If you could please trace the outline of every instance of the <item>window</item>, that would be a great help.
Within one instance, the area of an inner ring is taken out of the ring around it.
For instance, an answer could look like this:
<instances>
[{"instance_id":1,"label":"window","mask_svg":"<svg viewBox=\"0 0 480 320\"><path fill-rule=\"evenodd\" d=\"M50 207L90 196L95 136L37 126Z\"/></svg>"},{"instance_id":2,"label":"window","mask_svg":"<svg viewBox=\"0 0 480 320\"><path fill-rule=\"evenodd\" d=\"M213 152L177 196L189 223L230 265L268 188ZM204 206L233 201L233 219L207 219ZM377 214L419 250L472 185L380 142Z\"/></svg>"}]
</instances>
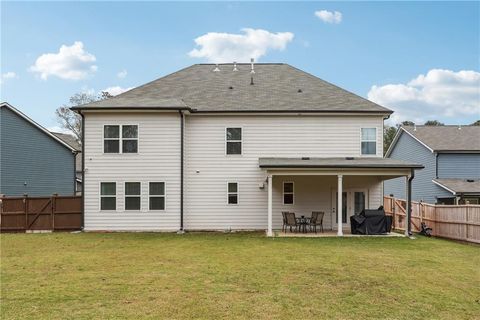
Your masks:
<instances>
[{"instance_id":1,"label":"window","mask_svg":"<svg viewBox=\"0 0 480 320\"><path fill-rule=\"evenodd\" d=\"M376 128L362 128L361 131L361 154L364 155L376 155Z\"/></svg>"},{"instance_id":2,"label":"window","mask_svg":"<svg viewBox=\"0 0 480 320\"><path fill-rule=\"evenodd\" d=\"M165 210L165 182L150 182L149 185L149 210Z\"/></svg>"},{"instance_id":3,"label":"window","mask_svg":"<svg viewBox=\"0 0 480 320\"><path fill-rule=\"evenodd\" d=\"M226 128L226 154L229 155L241 155L242 153L242 128Z\"/></svg>"},{"instance_id":4,"label":"window","mask_svg":"<svg viewBox=\"0 0 480 320\"><path fill-rule=\"evenodd\" d=\"M228 183L227 192L227 198L228 204L238 204L238 183L234 182L230 182Z\"/></svg>"},{"instance_id":5,"label":"window","mask_svg":"<svg viewBox=\"0 0 480 320\"><path fill-rule=\"evenodd\" d=\"M294 204L294 183L292 182L284 182L283 185L283 204L285 205Z\"/></svg>"},{"instance_id":6,"label":"window","mask_svg":"<svg viewBox=\"0 0 480 320\"><path fill-rule=\"evenodd\" d=\"M105 125L104 128L104 153L119 153L119 148L120 136L119 132L120 129L118 125Z\"/></svg>"},{"instance_id":7,"label":"window","mask_svg":"<svg viewBox=\"0 0 480 320\"><path fill-rule=\"evenodd\" d=\"M101 185L100 192L101 198L101 202L100 209L103 210L116 210L116 183L114 182L102 182Z\"/></svg>"},{"instance_id":8,"label":"window","mask_svg":"<svg viewBox=\"0 0 480 320\"><path fill-rule=\"evenodd\" d=\"M140 210L141 204L141 183L139 182L125 182L125 210Z\"/></svg>"},{"instance_id":9,"label":"window","mask_svg":"<svg viewBox=\"0 0 480 320\"><path fill-rule=\"evenodd\" d=\"M104 125L104 153L136 153L138 152L138 125ZM121 152L120 151L120 144L121 146Z\"/></svg>"}]
</instances>

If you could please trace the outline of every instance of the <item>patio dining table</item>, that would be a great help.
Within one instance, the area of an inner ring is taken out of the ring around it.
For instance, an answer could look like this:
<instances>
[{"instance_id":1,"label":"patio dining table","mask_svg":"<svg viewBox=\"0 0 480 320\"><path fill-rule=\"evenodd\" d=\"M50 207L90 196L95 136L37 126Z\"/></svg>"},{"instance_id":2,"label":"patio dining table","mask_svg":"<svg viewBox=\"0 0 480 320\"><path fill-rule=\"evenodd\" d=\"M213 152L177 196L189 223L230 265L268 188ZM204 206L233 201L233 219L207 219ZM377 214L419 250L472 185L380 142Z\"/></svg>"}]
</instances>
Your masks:
<instances>
[{"instance_id":1,"label":"patio dining table","mask_svg":"<svg viewBox=\"0 0 480 320\"><path fill-rule=\"evenodd\" d=\"M301 227L299 227L299 232L303 233L307 233L308 232L307 227L307 225L309 225L311 217L306 217L302 215L301 217L297 218L296 219L297 224Z\"/></svg>"}]
</instances>

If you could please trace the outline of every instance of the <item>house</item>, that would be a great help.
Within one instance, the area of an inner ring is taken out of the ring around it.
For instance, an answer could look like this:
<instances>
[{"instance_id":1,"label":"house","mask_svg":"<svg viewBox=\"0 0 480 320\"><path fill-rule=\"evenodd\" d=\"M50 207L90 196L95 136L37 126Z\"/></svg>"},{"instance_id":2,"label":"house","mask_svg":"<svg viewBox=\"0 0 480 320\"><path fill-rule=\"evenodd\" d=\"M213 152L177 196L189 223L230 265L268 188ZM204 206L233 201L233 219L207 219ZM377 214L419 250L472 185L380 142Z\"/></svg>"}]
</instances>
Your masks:
<instances>
[{"instance_id":1,"label":"house","mask_svg":"<svg viewBox=\"0 0 480 320\"><path fill-rule=\"evenodd\" d=\"M55 132L50 132L65 142L69 145L76 150L75 163L76 180L75 189L75 195L81 195L82 189L82 162L81 145L75 136L71 135L71 134Z\"/></svg>"},{"instance_id":2,"label":"house","mask_svg":"<svg viewBox=\"0 0 480 320\"><path fill-rule=\"evenodd\" d=\"M14 107L4 101L0 106L0 194L8 196L22 196L26 193L30 196L49 196L55 193L62 195L74 195L76 179L75 165L76 149L63 141Z\"/></svg>"},{"instance_id":3,"label":"house","mask_svg":"<svg viewBox=\"0 0 480 320\"><path fill-rule=\"evenodd\" d=\"M268 236L283 225L281 211L292 211L299 215L310 216L312 211L324 211L324 228L336 230L340 236L349 225L349 216L365 208L377 208L383 204L383 180L399 177L409 177L412 181L414 169L421 169L421 165L393 159L383 159L383 122L393 112L287 64L196 64L111 98L73 108L83 116L84 196L84 230L147 230L162 231L185 230L267 230Z\"/></svg>"},{"instance_id":4,"label":"house","mask_svg":"<svg viewBox=\"0 0 480 320\"><path fill-rule=\"evenodd\" d=\"M480 199L480 126L447 126L404 126L400 127L389 149L386 154L386 158L414 162L423 164L425 169L418 173L413 183L412 200L441 204L459 204L463 203L478 204ZM384 182L384 195L393 195L399 198L405 198L405 184L404 179L394 179Z\"/></svg>"}]
</instances>

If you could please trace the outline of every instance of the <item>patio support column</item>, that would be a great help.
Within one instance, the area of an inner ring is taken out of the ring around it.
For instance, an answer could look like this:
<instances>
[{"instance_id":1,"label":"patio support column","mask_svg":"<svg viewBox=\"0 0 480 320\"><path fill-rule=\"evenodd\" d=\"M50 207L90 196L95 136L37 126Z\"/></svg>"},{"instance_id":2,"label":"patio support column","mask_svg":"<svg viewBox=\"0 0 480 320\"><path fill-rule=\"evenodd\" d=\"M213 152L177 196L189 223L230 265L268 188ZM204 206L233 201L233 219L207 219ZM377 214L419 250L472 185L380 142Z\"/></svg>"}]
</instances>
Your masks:
<instances>
[{"instance_id":1,"label":"patio support column","mask_svg":"<svg viewBox=\"0 0 480 320\"><path fill-rule=\"evenodd\" d=\"M268 224L267 235L268 237L272 237L273 236L272 225L272 200L273 194L272 175L268 175L267 182L268 180Z\"/></svg>"},{"instance_id":2,"label":"patio support column","mask_svg":"<svg viewBox=\"0 0 480 320\"><path fill-rule=\"evenodd\" d=\"M339 236L343 236L343 226L342 219L343 207L342 209L343 201L343 175L339 174L337 177L338 179L337 183L338 187L337 206L337 222L338 220L337 227L337 235Z\"/></svg>"}]
</instances>

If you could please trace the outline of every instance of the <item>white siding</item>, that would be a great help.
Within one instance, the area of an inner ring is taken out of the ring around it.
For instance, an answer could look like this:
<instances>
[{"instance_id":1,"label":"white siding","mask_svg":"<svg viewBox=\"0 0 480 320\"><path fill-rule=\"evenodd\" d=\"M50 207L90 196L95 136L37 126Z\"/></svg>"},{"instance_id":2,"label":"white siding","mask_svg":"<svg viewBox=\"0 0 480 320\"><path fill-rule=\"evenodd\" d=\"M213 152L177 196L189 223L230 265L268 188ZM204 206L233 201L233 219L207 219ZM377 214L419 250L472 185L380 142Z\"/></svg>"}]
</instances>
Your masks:
<instances>
[{"instance_id":1,"label":"white siding","mask_svg":"<svg viewBox=\"0 0 480 320\"><path fill-rule=\"evenodd\" d=\"M382 135L383 118L379 116L199 116L187 116L186 125L185 209L185 229L265 229L267 222L267 189L259 189L259 184L265 181L266 175L258 166L258 157L333 157L360 156L361 134L361 127L377 128L377 156L381 157L383 152ZM296 204L292 210L307 216L314 210L325 211L329 220L331 209L331 189L336 187L336 179L329 177L274 177L274 228L279 228L281 223L281 179L288 181L299 181L295 185ZM360 179L346 176L344 180L347 186L349 179L352 185L369 186L369 206L374 209L380 205L382 193L380 180L373 178ZM227 156L225 152L225 127L242 127L243 143L243 155ZM239 204L234 206L227 204L227 193L226 184L229 181L239 182Z\"/></svg>"},{"instance_id":2,"label":"white siding","mask_svg":"<svg viewBox=\"0 0 480 320\"><path fill-rule=\"evenodd\" d=\"M178 113L135 113L122 114L106 113L104 114L87 114L85 124L85 161L86 175L84 184L85 196L85 230L178 230L180 218L180 120ZM103 128L104 124L137 124L139 132L138 154L103 154ZM166 211L148 211L148 181L153 182L162 181L166 182ZM99 211L99 192L100 182L117 182L117 210L113 212ZM141 182L142 194L140 211L124 211L124 182Z\"/></svg>"}]
</instances>

